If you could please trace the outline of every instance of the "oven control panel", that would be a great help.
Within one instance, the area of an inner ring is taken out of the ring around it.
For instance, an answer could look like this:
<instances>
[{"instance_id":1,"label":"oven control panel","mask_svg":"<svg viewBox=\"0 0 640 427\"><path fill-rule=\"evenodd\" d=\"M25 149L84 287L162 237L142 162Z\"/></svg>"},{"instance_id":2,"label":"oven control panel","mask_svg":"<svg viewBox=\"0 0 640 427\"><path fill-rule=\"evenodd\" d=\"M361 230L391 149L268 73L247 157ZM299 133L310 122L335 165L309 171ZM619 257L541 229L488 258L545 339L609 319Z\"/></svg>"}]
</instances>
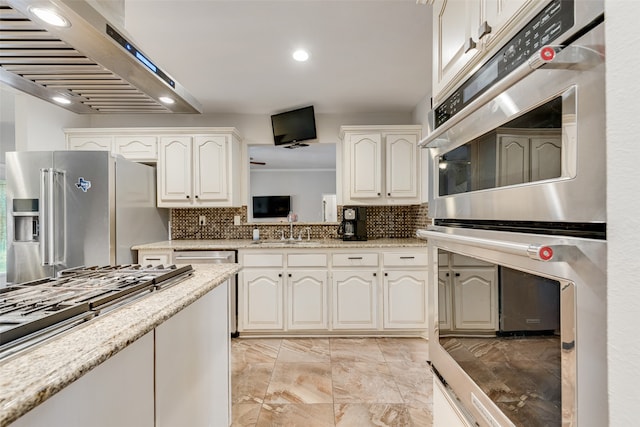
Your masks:
<instances>
[{"instance_id":1,"label":"oven control panel","mask_svg":"<svg viewBox=\"0 0 640 427\"><path fill-rule=\"evenodd\" d=\"M515 36L485 64L434 110L435 128L443 124L490 87L503 78L529 59L538 50L545 45L555 40L574 25L574 0L552 0L547 6L522 28L520 32Z\"/></svg>"}]
</instances>

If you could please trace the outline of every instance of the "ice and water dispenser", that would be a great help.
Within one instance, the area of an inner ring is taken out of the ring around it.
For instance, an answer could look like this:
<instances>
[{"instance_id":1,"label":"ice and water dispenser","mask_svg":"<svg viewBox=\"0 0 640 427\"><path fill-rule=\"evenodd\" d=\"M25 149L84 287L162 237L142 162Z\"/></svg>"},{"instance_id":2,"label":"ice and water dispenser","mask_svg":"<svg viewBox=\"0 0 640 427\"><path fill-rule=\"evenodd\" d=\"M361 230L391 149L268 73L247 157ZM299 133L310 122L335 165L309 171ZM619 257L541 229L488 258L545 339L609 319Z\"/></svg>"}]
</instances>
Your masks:
<instances>
[{"instance_id":1,"label":"ice and water dispenser","mask_svg":"<svg viewBox=\"0 0 640 427\"><path fill-rule=\"evenodd\" d=\"M12 213L14 224L14 242L35 242L39 241L40 231L40 226L39 199L13 199Z\"/></svg>"}]
</instances>

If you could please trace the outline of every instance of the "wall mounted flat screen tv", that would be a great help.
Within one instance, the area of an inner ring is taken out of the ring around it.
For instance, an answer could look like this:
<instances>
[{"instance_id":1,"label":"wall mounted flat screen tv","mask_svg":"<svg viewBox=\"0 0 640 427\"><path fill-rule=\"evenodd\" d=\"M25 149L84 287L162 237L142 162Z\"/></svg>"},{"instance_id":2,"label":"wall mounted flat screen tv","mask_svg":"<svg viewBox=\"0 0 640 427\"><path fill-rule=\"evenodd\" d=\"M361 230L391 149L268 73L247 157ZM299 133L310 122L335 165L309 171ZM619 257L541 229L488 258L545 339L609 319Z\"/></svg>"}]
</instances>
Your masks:
<instances>
[{"instance_id":1,"label":"wall mounted flat screen tv","mask_svg":"<svg viewBox=\"0 0 640 427\"><path fill-rule=\"evenodd\" d=\"M274 139L275 146L292 144L308 140L317 139L314 111L313 105L306 107L277 114L271 116Z\"/></svg>"},{"instance_id":2,"label":"wall mounted flat screen tv","mask_svg":"<svg viewBox=\"0 0 640 427\"><path fill-rule=\"evenodd\" d=\"M268 218L287 217L287 216L291 209L291 196L253 196L252 200L253 202L253 218Z\"/></svg>"}]
</instances>

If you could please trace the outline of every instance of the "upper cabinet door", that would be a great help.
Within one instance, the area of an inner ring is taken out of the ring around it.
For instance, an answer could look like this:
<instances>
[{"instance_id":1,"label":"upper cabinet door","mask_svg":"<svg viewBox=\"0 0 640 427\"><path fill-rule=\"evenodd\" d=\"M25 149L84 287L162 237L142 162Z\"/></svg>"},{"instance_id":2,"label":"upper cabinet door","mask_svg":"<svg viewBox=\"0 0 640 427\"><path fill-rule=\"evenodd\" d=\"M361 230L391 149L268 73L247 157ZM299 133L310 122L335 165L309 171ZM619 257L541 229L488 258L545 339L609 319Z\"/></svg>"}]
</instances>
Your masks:
<instances>
[{"instance_id":1,"label":"upper cabinet door","mask_svg":"<svg viewBox=\"0 0 640 427\"><path fill-rule=\"evenodd\" d=\"M194 139L194 156L193 160L194 176L194 195L196 202L219 201L229 200L228 170L228 137L224 135L216 135L212 136L196 136Z\"/></svg>"},{"instance_id":2,"label":"upper cabinet door","mask_svg":"<svg viewBox=\"0 0 640 427\"><path fill-rule=\"evenodd\" d=\"M437 95L446 88L461 71L480 51L478 44L477 30L480 26L480 20L481 4L480 0L436 0L433 9L434 44L433 51L433 94Z\"/></svg>"},{"instance_id":3,"label":"upper cabinet door","mask_svg":"<svg viewBox=\"0 0 640 427\"><path fill-rule=\"evenodd\" d=\"M67 146L69 150L79 150L102 151L111 151L112 147L112 136L69 136L68 139Z\"/></svg>"},{"instance_id":4,"label":"upper cabinet door","mask_svg":"<svg viewBox=\"0 0 640 427\"><path fill-rule=\"evenodd\" d=\"M502 33L508 29L512 23L514 23L522 10L532 1L530 0L483 0L484 7L483 12L484 17L477 30L476 36L487 45L492 45L502 40Z\"/></svg>"},{"instance_id":5,"label":"upper cabinet door","mask_svg":"<svg viewBox=\"0 0 640 427\"><path fill-rule=\"evenodd\" d=\"M418 196L417 174L417 161L418 157L417 146L418 139L416 134L388 134L386 137L386 186L385 190L388 197L407 197L414 198Z\"/></svg>"},{"instance_id":6,"label":"upper cabinet door","mask_svg":"<svg viewBox=\"0 0 640 427\"><path fill-rule=\"evenodd\" d=\"M192 138L189 136L177 136L173 137L162 137L160 143L159 149L158 170L158 204L161 208L164 202L188 202L192 200L191 158L192 154Z\"/></svg>"},{"instance_id":7,"label":"upper cabinet door","mask_svg":"<svg viewBox=\"0 0 640 427\"><path fill-rule=\"evenodd\" d=\"M348 140L350 171L351 175L349 179L350 185L350 194L351 198L377 198L381 196L382 178L382 137L380 133L370 133L368 134L352 134L348 136Z\"/></svg>"}]
</instances>

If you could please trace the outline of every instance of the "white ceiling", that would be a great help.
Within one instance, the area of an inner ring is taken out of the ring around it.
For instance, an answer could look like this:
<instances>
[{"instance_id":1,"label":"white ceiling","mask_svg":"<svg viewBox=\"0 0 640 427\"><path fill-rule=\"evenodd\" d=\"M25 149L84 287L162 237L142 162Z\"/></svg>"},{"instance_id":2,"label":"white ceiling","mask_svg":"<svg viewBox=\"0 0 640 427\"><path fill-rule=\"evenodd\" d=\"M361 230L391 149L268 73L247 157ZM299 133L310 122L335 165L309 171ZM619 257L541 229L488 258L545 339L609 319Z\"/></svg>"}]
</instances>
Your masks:
<instances>
[{"instance_id":1,"label":"white ceiling","mask_svg":"<svg viewBox=\"0 0 640 427\"><path fill-rule=\"evenodd\" d=\"M306 105L314 105L316 114L381 113L410 112L430 90L431 74L431 8L411 0L126 0L102 0L111 6L111 14L118 8L123 16L109 17L115 21L122 20L125 29L142 51L190 92L203 105L203 113L271 114ZM303 47L309 51L310 59L305 63L297 63L290 57L293 50Z\"/></svg>"}]
</instances>

